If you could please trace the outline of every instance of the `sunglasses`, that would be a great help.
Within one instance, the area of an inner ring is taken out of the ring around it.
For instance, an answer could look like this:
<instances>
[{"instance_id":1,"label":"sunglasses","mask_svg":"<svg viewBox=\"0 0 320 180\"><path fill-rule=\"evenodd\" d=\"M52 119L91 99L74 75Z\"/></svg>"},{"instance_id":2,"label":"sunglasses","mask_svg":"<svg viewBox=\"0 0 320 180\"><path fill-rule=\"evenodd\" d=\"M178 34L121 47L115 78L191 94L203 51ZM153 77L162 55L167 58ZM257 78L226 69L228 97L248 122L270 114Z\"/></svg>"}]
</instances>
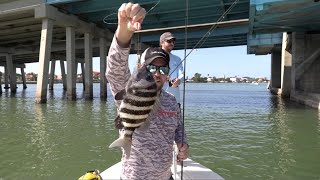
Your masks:
<instances>
[{"instance_id":1,"label":"sunglasses","mask_svg":"<svg viewBox=\"0 0 320 180\"><path fill-rule=\"evenodd\" d=\"M147 68L149 72L153 74L157 72L159 69L160 74L164 75L168 75L169 73L170 68L166 66L157 66L150 64L146 66L148 67Z\"/></svg>"},{"instance_id":2,"label":"sunglasses","mask_svg":"<svg viewBox=\"0 0 320 180\"><path fill-rule=\"evenodd\" d=\"M173 43L174 45L175 41L176 40L170 39L172 40L166 40L167 43Z\"/></svg>"}]
</instances>

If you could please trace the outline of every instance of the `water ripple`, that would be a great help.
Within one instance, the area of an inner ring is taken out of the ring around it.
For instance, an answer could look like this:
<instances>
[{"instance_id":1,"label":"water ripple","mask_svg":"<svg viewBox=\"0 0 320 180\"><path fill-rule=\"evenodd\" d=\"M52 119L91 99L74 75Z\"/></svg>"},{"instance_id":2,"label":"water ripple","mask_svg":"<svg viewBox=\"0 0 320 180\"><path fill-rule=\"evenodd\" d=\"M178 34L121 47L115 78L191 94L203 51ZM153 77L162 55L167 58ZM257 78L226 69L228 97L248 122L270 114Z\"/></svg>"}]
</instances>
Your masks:
<instances>
[{"instance_id":1,"label":"water ripple","mask_svg":"<svg viewBox=\"0 0 320 180\"><path fill-rule=\"evenodd\" d=\"M227 179L288 179L292 180L309 179L320 179L320 155L320 113L316 110L273 96L263 86L253 86L249 84L187 84L186 109L185 125L190 146L191 158L215 171ZM107 147L118 135L113 126L113 120L116 115L116 110L109 90L107 101L101 101L99 97L99 85L95 84L93 101L83 101L82 84L77 89L77 101L66 101L66 95L61 84L57 84L54 92L49 92L47 104L34 104L35 86L29 85L27 92L19 88L17 94L13 96L5 91L0 98L0 153L0 173L0 179L75 179L88 170L95 169L102 170L119 161L121 152L117 149L108 149Z\"/></svg>"}]
</instances>

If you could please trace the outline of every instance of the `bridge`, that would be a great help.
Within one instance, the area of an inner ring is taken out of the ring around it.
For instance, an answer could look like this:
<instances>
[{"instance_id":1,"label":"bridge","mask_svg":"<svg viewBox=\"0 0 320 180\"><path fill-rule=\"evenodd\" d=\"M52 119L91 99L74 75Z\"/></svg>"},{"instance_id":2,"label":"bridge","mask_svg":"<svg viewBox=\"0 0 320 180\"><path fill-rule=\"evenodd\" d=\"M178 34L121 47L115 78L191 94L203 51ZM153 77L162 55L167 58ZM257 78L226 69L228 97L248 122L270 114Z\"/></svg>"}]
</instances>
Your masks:
<instances>
[{"instance_id":1,"label":"bridge","mask_svg":"<svg viewBox=\"0 0 320 180\"><path fill-rule=\"evenodd\" d=\"M319 55L320 5L319 0L204 0L193 1L189 0L187 5L185 0L136 0L132 2L141 4L148 12L142 27L133 37L131 53L139 53L148 46L159 46L159 35L167 30L173 32L177 38L176 49L184 49L217 47L247 45L247 53L259 55L272 54L271 92L319 108L319 101L314 99L320 91L317 72ZM86 90L85 94L88 99L92 98L92 56L101 58L101 97L106 98L106 81L103 75L105 71L105 56L117 25L117 11L121 4L127 1L110 0L1 0L0 5L0 66L4 66L6 70L4 77L5 88L9 87L9 79L11 92L15 93L15 68L21 68L23 74L24 63L36 62L40 64L36 98L38 102L46 102L49 66L50 61L53 65L60 59L64 85L69 99L75 99L75 87L76 65L81 64ZM67 73L66 75L63 61L67 62ZM49 89L53 89L53 82L50 82ZM198 43L205 36L205 41ZM187 29L187 37L184 30ZM307 99L313 99L312 103Z\"/></svg>"}]
</instances>

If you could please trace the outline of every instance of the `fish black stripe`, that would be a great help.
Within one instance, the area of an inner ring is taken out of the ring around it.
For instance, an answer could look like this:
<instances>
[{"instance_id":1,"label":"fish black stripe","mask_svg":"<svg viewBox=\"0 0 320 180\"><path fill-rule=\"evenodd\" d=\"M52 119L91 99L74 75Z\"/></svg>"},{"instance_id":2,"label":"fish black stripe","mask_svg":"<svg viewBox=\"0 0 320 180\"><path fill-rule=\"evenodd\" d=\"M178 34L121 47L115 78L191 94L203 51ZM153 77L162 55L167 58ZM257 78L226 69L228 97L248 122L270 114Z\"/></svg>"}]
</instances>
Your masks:
<instances>
[{"instance_id":1,"label":"fish black stripe","mask_svg":"<svg viewBox=\"0 0 320 180\"><path fill-rule=\"evenodd\" d=\"M134 131L136 128L137 127L124 127L125 130Z\"/></svg>"},{"instance_id":2,"label":"fish black stripe","mask_svg":"<svg viewBox=\"0 0 320 180\"><path fill-rule=\"evenodd\" d=\"M134 106L143 107L150 106L154 105L155 101L156 100L146 101L138 101L127 98L126 97L123 101L126 103L127 103Z\"/></svg>"},{"instance_id":3,"label":"fish black stripe","mask_svg":"<svg viewBox=\"0 0 320 180\"><path fill-rule=\"evenodd\" d=\"M125 108L121 108L120 111L121 112L133 115L144 115L149 114L151 110L150 109L148 110L133 110Z\"/></svg>"},{"instance_id":4,"label":"fish black stripe","mask_svg":"<svg viewBox=\"0 0 320 180\"><path fill-rule=\"evenodd\" d=\"M150 90L155 89L156 91L157 87L156 83L153 83L153 84L145 88L139 87L140 88L135 87L131 87L129 88L137 90L142 89Z\"/></svg>"},{"instance_id":5,"label":"fish black stripe","mask_svg":"<svg viewBox=\"0 0 320 180\"><path fill-rule=\"evenodd\" d=\"M121 118L123 122L125 122L131 124L138 124L145 121L146 119L147 118L139 119L133 119L125 118Z\"/></svg>"},{"instance_id":6,"label":"fish black stripe","mask_svg":"<svg viewBox=\"0 0 320 180\"><path fill-rule=\"evenodd\" d=\"M125 137L132 139L132 134L124 134Z\"/></svg>"},{"instance_id":7,"label":"fish black stripe","mask_svg":"<svg viewBox=\"0 0 320 180\"><path fill-rule=\"evenodd\" d=\"M156 91L154 92L146 92L140 91L136 89L130 89L132 88L128 89L128 92L131 94L141 97L153 97L157 96L157 92Z\"/></svg>"},{"instance_id":8,"label":"fish black stripe","mask_svg":"<svg viewBox=\"0 0 320 180\"><path fill-rule=\"evenodd\" d=\"M153 84L145 89L148 89L146 90L157 89L157 86L155 82L154 84Z\"/></svg>"}]
</instances>

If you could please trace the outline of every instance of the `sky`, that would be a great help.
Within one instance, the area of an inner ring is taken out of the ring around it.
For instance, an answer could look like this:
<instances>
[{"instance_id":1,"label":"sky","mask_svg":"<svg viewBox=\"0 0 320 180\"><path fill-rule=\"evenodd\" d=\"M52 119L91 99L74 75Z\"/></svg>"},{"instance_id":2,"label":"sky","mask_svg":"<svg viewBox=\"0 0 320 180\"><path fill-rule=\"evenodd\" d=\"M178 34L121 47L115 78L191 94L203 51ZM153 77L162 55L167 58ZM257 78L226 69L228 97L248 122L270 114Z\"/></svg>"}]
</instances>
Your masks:
<instances>
[{"instance_id":1,"label":"sky","mask_svg":"<svg viewBox=\"0 0 320 180\"><path fill-rule=\"evenodd\" d=\"M193 50L186 60L186 74L189 78L193 77L195 73L200 73L202 76L207 77L209 73L210 77L214 76L218 78L223 76L228 77L266 77L270 80L271 64L271 55L259 55L259 56L247 54L247 46L233 46L231 47L207 48L197 49ZM28 63L26 65L25 72L28 73L33 72L37 74L38 73L39 63ZM93 71L100 71L100 58L95 57L93 60ZM137 55L129 55L129 66L131 70L132 70L137 59ZM172 53L179 56L182 59L184 59L184 50L173 50ZM60 63L56 62L55 74L60 76L61 72L60 67ZM80 66L78 66L77 74L80 74L81 72ZM0 67L0 71L4 72L3 67ZM20 74L20 70L18 68L16 72ZM188 49L187 54L192 50Z\"/></svg>"}]
</instances>

